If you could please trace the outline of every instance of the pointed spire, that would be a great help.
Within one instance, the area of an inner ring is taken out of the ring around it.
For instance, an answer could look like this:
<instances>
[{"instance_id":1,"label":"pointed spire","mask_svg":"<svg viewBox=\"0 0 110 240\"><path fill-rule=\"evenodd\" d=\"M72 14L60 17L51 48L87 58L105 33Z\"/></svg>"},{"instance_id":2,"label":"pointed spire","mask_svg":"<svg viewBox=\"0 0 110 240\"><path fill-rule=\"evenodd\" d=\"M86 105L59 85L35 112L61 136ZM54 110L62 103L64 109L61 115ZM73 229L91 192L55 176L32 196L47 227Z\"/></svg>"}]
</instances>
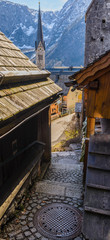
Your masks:
<instances>
[{"instance_id":1,"label":"pointed spire","mask_svg":"<svg viewBox=\"0 0 110 240\"><path fill-rule=\"evenodd\" d=\"M38 24L37 35L36 48L36 50L38 46L40 42L41 42L45 50L45 42L43 40L43 34L42 25L41 14L40 7L40 3L39 1L39 6L38 19Z\"/></svg>"}]
</instances>

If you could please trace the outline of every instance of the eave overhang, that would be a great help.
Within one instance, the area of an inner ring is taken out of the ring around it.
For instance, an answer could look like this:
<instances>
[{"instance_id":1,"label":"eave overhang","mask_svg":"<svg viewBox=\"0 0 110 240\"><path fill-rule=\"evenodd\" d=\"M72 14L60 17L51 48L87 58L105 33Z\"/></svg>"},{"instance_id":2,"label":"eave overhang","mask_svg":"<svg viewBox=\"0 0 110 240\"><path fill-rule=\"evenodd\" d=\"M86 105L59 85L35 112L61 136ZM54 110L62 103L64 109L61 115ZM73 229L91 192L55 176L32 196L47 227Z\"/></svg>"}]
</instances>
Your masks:
<instances>
[{"instance_id":1,"label":"eave overhang","mask_svg":"<svg viewBox=\"0 0 110 240\"><path fill-rule=\"evenodd\" d=\"M110 51L107 52L102 56L91 64L85 68L81 69L81 70L68 78L71 80L70 83L66 84L72 86L76 85L76 88L79 89L87 87L90 82L95 80L97 79L106 73L110 71Z\"/></svg>"},{"instance_id":2,"label":"eave overhang","mask_svg":"<svg viewBox=\"0 0 110 240\"><path fill-rule=\"evenodd\" d=\"M62 90L59 86L54 83L50 78L47 78L42 81L40 81L25 83L24 82L19 84L13 85L15 84L7 85L8 86L5 85L1 87L0 92L0 123L14 116L19 113L21 113L26 110L30 111L29 110L29 109L38 105L42 102L45 101L46 103L47 99L51 99L54 95L58 96L58 94L60 94Z\"/></svg>"},{"instance_id":3,"label":"eave overhang","mask_svg":"<svg viewBox=\"0 0 110 240\"><path fill-rule=\"evenodd\" d=\"M50 76L50 72L46 70L41 70L43 71L37 70L38 71L34 70L35 71L31 70L29 71L4 71L0 72L0 85L2 85L12 83L18 83L24 81L22 82L30 80L31 82L31 80L35 80L40 79L38 80L44 79Z\"/></svg>"}]
</instances>

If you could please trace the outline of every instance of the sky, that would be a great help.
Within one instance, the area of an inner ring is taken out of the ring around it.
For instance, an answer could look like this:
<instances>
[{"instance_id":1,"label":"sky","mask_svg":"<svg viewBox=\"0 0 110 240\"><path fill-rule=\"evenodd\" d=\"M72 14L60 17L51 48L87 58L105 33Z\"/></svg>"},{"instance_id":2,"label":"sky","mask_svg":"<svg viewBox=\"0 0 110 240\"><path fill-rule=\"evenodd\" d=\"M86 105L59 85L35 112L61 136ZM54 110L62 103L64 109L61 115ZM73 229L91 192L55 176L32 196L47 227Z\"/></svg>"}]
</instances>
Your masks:
<instances>
[{"instance_id":1,"label":"sky","mask_svg":"<svg viewBox=\"0 0 110 240\"><path fill-rule=\"evenodd\" d=\"M53 10L56 11L54 10L59 10L63 7L64 3L68 0L40 0L41 10L47 11ZM38 4L39 0L10 0L10 2L12 2L20 4L26 5L30 8L34 9L38 9Z\"/></svg>"}]
</instances>

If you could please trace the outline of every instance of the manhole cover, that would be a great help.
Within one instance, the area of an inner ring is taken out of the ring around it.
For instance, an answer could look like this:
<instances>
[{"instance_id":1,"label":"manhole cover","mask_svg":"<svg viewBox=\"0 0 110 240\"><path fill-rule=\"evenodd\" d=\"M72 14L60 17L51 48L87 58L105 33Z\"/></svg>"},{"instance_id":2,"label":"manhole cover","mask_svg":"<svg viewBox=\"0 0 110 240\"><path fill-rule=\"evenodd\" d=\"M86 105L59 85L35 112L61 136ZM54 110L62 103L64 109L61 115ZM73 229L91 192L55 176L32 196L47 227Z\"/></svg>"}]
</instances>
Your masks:
<instances>
[{"instance_id":1,"label":"manhole cover","mask_svg":"<svg viewBox=\"0 0 110 240\"><path fill-rule=\"evenodd\" d=\"M43 207L35 214L34 219L34 224L37 229L43 236L48 237L55 240L59 239L68 240L66 239L71 239L76 237L81 234L82 217L81 212L69 205L60 203L52 203L54 204L49 204Z\"/></svg>"}]
</instances>

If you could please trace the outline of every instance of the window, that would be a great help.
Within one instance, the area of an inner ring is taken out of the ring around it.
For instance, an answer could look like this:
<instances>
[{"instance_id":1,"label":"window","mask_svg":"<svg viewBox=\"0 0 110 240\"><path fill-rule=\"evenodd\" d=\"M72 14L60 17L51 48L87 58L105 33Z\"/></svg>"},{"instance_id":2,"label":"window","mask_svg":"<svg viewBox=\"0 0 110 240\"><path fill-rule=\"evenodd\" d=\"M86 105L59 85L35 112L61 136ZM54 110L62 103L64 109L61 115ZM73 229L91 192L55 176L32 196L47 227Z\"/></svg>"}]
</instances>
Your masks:
<instances>
[{"instance_id":1,"label":"window","mask_svg":"<svg viewBox=\"0 0 110 240\"><path fill-rule=\"evenodd\" d=\"M101 36L100 41L103 42L104 40L103 36L102 38Z\"/></svg>"},{"instance_id":2,"label":"window","mask_svg":"<svg viewBox=\"0 0 110 240\"><path fill-rule=\"evenodd\" d=\"M92 36L91 39L93 41L97 40Z\"/></svg>"},{"instance_id":3,"label":"window","mask_svg":"<svg viewBox=\"0 0 110 240\"><path fill-rule=\"evenodd\" d=\"M106 22L105 19L102 19L102 23L105 23Z\"/></svg>"},{"instance_id":4,"label":"window","mask_svg":"<svg viewBox=\"0 0 110 240\"><path fill-rule=\"evenodd\" d=\"M38 59L39 61L43 60L43 55L38 55Z\"/></svg>"}]
</instances>

